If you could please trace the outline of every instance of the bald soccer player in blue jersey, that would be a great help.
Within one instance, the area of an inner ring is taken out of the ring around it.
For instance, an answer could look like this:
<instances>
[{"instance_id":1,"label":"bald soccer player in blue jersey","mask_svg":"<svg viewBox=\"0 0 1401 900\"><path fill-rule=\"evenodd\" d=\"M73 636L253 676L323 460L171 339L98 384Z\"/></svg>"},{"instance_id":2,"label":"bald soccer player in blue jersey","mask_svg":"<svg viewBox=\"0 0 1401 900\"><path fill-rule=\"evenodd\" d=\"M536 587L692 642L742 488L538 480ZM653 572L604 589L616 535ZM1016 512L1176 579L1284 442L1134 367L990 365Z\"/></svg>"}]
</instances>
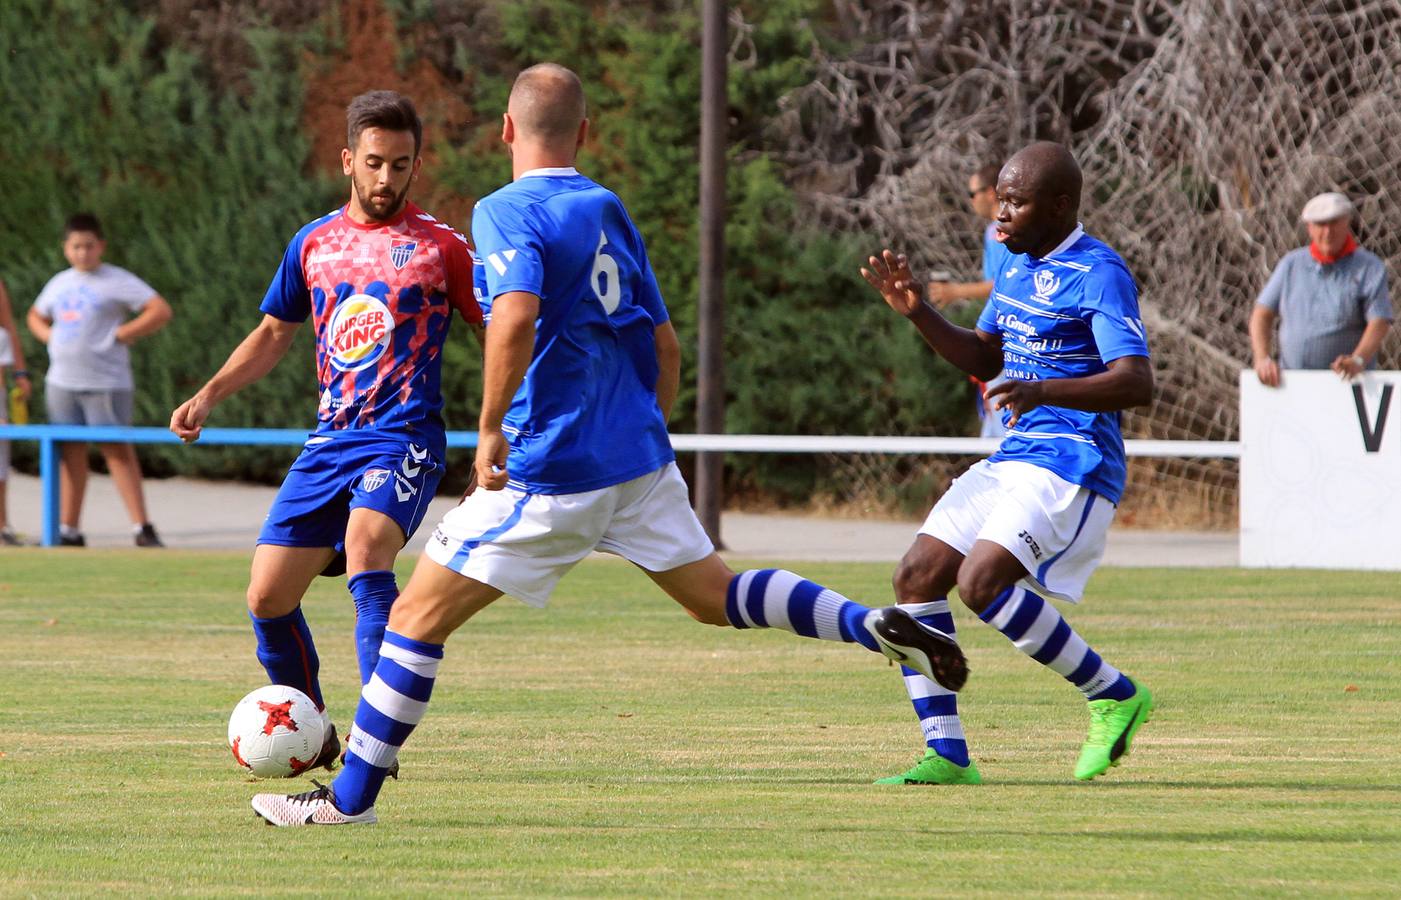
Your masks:
<instances>
[{"instance_id":1,"label":"bald soccer player in blue jersey","mask_svg":"<svg viewBox=\"0 0 1401 900\"><path fill-rule=\"evenodd\" d=\"M1044 597L1077 603L1103 552L1105 537L1125 483L1125 457L1119 411L1151 402L1153 379L1134 281L1121 257L1106 244L1086 234L1078 221L1082 175L1069 151L1057 144L1042 141L1019 151L1002 167L997 182L996 229L1008 255L994 280L993 291L974 329L954 326L922 299L905 257L887 250L862 273L892 308L909 319L934 351L973 377L986 380L1002 371L1008 380L988 390L1006 417L1007 434L997 452L959 477L935 505L892 579L898 601L920 620L950 635L955 633L946 595L956 586L963 603L1028 655L1074 684L1088 701L1091 725L1074 770L1076 779L1091 780L1119 763L1154 705L1148 689L1101 659ZM926 740L925 756L909 771L877 782L889 784L976 784L982 778L968 751L953 692L906 667L905 683Z\"/></svg>"},{"instance_id":2,"label":"bald soccer player in blue jersey","mask_svg":"<svg viewBox=\"0 0 1401 900\"><path fill-rule=\"evenodd\" d=\"M471 226L480 260L478 294L487 312L483 402L475 467L480 487L440 522L418 567L393 609L375 673L363 690L343 770L333 783L298 795L259 794L251 802L258 815L279 826L374 823L374 801L400 749L425 712L448 635L504 593L543 607L562 575L595 549L616 554L635 564L701 623L739 628L777 627L810 638L853 643L907 664L954 692L963 685L968 669L955 641L895 607L873 610L785 570L752 570L737 575L720 560L688 503L687 490L675 464L665 422L679 384L680 349L641 238L617 197L572 168L588 130L582 86L569 69L546 63L522 72L511 91L502 136L512 153L514 182L479 201Z\"/></svg>"}]
</instances>

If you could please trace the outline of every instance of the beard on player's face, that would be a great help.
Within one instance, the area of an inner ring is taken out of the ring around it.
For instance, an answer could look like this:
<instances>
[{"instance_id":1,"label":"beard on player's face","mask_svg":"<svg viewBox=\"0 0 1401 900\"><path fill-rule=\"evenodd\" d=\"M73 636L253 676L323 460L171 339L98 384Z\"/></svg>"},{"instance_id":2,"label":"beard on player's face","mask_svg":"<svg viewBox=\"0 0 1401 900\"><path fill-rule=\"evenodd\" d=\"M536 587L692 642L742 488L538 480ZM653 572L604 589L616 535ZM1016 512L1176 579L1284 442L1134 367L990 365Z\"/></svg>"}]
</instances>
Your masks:
<instances>
[{"instance_id":1,"label":"beard on player's face","mask_svg":"<svg viewBox=\"0 0 1401 900\"><path fill-rule=\"evenodd\" d=\"M353 177L352 182L361 209L370 217L376 220L383 221L391 219L401 211L406 202L412 181L406 181L401 191L396 194L391 186L377 183L378 179L369 180L366 184Z\"/></svg>"}]
</instances>

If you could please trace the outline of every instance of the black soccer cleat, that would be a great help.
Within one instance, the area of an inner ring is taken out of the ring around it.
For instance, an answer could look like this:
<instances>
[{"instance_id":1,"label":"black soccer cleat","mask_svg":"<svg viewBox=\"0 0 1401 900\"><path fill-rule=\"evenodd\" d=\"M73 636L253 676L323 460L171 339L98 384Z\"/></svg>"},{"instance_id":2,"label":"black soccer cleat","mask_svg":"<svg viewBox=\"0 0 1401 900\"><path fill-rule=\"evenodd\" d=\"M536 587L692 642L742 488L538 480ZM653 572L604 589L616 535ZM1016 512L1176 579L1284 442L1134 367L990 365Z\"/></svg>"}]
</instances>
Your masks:
<instances>
[{"instance_id":1,"label":"black soccer cleat","mask_svg":"<svg viewBox=\"0 0 1401 900\"><path fill-rule=\"evenodd\" d=\"M919 621L897 605L871 611L863 623L885 655L892 660L922 673L947 689L956 692L962 689L968 677L968 667L966 658L955 640L948 635Z\"/></svg>"},{"instance_id":2,"label":"black soccer cleat","mask_svg":"<svg viewBox=\"0 0 1401 900\"><path fill-rule=\"evenodd\" d=\"M341 748L341 743L337 735L335 725L327 721L328 730L321 750L316 758L304 771L317 768L325 768L329 773L334 770L342 755Z\"/></svg>"}]
</instances>

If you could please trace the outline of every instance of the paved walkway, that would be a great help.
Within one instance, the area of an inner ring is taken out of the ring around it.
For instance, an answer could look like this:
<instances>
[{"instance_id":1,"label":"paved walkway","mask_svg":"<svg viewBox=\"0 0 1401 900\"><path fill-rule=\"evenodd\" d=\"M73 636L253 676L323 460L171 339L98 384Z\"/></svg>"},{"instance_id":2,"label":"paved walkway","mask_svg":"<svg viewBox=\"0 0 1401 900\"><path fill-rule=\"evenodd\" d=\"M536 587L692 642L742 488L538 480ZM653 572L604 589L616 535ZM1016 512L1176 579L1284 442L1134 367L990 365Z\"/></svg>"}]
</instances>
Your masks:
<instances>
[{"instance_id":1,"label":"paved walkway","mask_svg":"<svg viewBox=\"0 0 1401 900\"><path fill-rule=\"evenodd\" d=\"M910 521L836 519L786 514L726 513L721 524L728 555L758 559L896 562L912 539L919 523ZM191 549L249 549L276 491L273 487L175 478L146 481L147 502L158 530L169 547ZM1238 561L1236 533L1165 532L1121 529L1111 532L1104 563L1122 566L1235 566ZM109 477L92 475L82 520L89 547L131 547L125 513ZM9 519L21 533L37 534L40 511L38 478L12 473L9 486ZM414 551L421 549L433 524L457 501L443 496L432 503L424 526L409 544Z\"/></svg>"}]
</instances>

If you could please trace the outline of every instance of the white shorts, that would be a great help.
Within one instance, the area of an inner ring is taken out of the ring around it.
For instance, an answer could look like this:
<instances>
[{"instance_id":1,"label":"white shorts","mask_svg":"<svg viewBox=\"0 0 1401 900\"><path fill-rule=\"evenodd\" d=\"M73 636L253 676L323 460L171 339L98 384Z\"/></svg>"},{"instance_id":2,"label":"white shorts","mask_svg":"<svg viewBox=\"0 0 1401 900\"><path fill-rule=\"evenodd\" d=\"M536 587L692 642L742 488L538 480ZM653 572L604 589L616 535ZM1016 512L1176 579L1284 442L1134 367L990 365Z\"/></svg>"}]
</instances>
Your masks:
<instances>
[{"instance_id":1,"label":"white shorts","mask_svg":"<svg viewBox=\"0 0 1401 900\"><path fill-rule=\"evenodd\" d=\"M1103 556L1107 531L1115 513L1115 505L1103 497L1044 468L1026 462L981 460L956 480L931 511L918 533L934 537L966 556L976 540L989 540L1009 550L1029 572L1021 584L1040 595L1078 603L1088 580Z\"/></svg>"},{"instance_id":2,"label":"white shorts","mask_svg":"<svg viewBox=\"0 0 1401 900\"><path fill-rule=\"evenodd\" d=\"M663 572L706 558L714 548L689 503L687 487L674 462L647 475L599 490L565 495L527 494L507 488L500 491L476 490L442 519L427 543L426 554L438 564L507 593L532 606L543 607L560 578L595 549L620 556L651 572Z\"/></svg>"}]
</instances>

